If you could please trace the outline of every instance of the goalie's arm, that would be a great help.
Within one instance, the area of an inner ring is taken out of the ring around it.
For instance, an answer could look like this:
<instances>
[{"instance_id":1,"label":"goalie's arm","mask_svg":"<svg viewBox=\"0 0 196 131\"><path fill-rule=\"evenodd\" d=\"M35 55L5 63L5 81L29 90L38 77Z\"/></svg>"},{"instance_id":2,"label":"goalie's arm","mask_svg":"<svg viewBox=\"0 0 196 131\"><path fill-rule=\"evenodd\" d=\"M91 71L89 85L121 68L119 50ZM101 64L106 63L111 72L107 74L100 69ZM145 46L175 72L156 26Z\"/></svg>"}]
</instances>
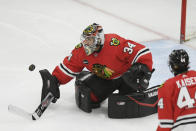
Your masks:
<instances>
[{"instance_id":1,"label":"goalie's arm","mask_svg":"<svg viewBox=\"0 0 196 131\"><path fill-rule=\"evenodd\" d=\"M58 80L60 84L65 84L67 83L80 73L83 70L84 66L82 56L83 53L81 52L83 51L82 48L76 48L71 52L70 56L66 56L63 61L63 62L56 66L52 73L52 75L56 77Z\"/></svg>"}]
</instances>

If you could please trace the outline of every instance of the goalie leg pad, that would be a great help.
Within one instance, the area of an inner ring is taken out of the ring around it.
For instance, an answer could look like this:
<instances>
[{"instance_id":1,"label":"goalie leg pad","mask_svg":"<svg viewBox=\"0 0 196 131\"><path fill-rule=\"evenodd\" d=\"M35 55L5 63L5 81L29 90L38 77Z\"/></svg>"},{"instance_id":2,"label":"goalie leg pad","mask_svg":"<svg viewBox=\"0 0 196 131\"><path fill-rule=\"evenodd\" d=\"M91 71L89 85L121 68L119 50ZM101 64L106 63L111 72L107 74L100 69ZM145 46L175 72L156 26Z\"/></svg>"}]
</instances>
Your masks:
<instances>
[{"instance_id":1,"label":"goalie leg pad","mask_svg":"<svg viewBox=\"0 0 196 131\"><path fill-rule=\"evenodd\" d=\"M76 103L79 108L85 112L89 113L92 112L92 109L97 108L101 107L100 106L100 102L97 99L97 98L92 91L92 90L89 86L88 87L86 83L92 76L90 72L82 71L84 72L82 72L76 77L75 86L75 97Z\"/></svg>"},{"instance_id":2,"label":"goalie leg pad","mask_svg":"<svg viewBox=\"0 0 196 131\"><path fill-rule=\"evenodd\" d=\"M79 108L85 112L89 113L92 112L91 103L90 92L91 92L90 88L84 87L86 86L81 86L75 85L75 96L76 104Z\"/></svg>"},{"instance_id":3,"label":"goalie leg pad","mask_svg":"<svg viewBox=\"0 0 196 131\"><path fill-rule=\"evenodd\" d=\"M145 95L144 95L140 93L133 93L129 95L123 95L113 94L109 97L108 102L108 117L113 118L137 118L147 116L152 114L157 113L157 103L158 97L156 96L154 96L150 98L146 98Z\"/></svg>"}]
</instances>

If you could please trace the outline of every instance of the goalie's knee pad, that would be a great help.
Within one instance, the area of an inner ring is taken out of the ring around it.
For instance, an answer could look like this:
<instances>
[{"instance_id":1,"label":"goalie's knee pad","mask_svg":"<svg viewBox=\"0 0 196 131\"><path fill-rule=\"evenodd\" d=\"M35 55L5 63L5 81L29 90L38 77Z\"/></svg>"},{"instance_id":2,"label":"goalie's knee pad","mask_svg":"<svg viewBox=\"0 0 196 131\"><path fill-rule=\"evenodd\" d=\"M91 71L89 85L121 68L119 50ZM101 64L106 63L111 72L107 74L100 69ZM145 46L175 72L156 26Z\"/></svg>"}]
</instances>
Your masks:
<instances>
[{"instance_id":1,"label":"goalie's knee pad","mask_svg":"<svg viewBox=\"0 0 196 131\"><path fill-rule=\"evenodd\" d=\"M113 118L135 118L147 116L152 114L157 113L157 105L158 97L156 96L150 97L152 98L145 97L145 95L140 93L133 93L129 95L123 95L113 94L109 97L108 102L108 117Z\"/></svg>"},{"instance_id":2,"label":"goalie's knee pad","mask_svg":"<svg viewBox=\"0 0 196 131\"><path fill-rule=\"evenodd\" d=\"M90 89L84 86L81 86L75 85L75 98L77 106L81 109L86 112L90 112L92 111L91 106L90 91L91 93Z\"/></svg>"},{"instance_id":3,"label":"goalie's knee pad","mask_svg":"<svg viewBox=\"0 0 196 131\"><path fill-rule=\"evenodd\" d=\"M78 76L76 77L75 88L75 98L77 106L82 110L89 113L92 112L92 108L96 108L100 107L100 103L92 102L91 97L93 96L92 92L90 88L86 86L85 81L89 76L90 78L90 73L88 72L83 72Z\"/></svg>"}]
</instances>

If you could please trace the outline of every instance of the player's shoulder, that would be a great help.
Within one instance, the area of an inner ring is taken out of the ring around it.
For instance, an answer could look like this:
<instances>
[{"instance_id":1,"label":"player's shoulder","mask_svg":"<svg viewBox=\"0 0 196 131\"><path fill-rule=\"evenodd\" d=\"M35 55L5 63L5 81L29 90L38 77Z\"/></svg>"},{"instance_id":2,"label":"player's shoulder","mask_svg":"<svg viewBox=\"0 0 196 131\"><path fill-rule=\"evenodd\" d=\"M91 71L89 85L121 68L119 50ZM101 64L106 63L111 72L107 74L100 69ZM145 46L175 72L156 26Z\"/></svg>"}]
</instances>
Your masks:
<instances>
[{"instance_id":1,"label":"player's shoulder","mask_svg":"<svg viewBox=\"0 0 196 131\"><path fill-rule=\"evenodd\" d=\"M189 77L196 77L196 71L194 70L189 70L189 71L179 74L173 78L177 79L176 80L176 81L182 79Z\"/></svg>"},{"instance_id":2,"label":"player's shoulder","mask_svg":"<svg viewBox=\"0 0 196 131\"><path fill-rule=\"evenodd\" d=\"M83 44L81 43L78 44L77 43L72 51L72 54L80 54L81 55L85 53L84 49L83 48Z\"/></svg>"},{"instance_id":3,"label":"player's shoulder","mask_svg":"<svg viewBox=\"0 0 196 131\"><path fill-rule=\"evenodd\" d=\"M171 88L172 88L174 83L175 83L176 79L177 78L174 77L170 78L165 81L160 85L159 90L171 90ZM170 89L168 89L169 87Z\"/></svg>"},{"instance_id":4,"label":"player's shoulder","mask_svg":"<svg viewBox=\"0 0 196 131\"><path fill-rule=\"evenodd\" d=\"M83 47L83 45L84 44L80 43L76 45L75 48L75 49L79 49Z\"/></svg>"},{"instance_id":5,"label":"player's shoulder","mask_svg":"<svg viewBox=\"0 0 196 131\"><path fill-rule=\"evenodd\" d=\"M148 48L144 45L132 40L128 39L125 38L120 36L121 35L116 34L112 33L114 34L105 34L105 43L104 43L105 45L110 46L110 48L114 47L118 47L119 51L122 52L122 48L124 50L126 48L130 48L130 49L135 51L133 52L137 54L137 52L142 52L147 53L145 52L150 52L149 49L150 48Z\"/></svg>"},{"instance_id":6,"label":"player's shoulder","mask_svg":"<svg viewBox=\"0 0 196 131\"><path fill-rule=\"evenodd\" d=\"M76 44L73 50L76 51L80 51L78 52L83 51L83 44L81 43L77 44Z\"/></svg>"},{"instance_id":7,"label":"player's shoulder","mask_svg":"<svg viewBox=\"0 0 196 131\"><path fill-rule=\"evenodd\" d=\"M190 70L189 69L188 74L195 75L196 77L196 71L194 70Z\"/></svg>"},{"instance_id":8,"label":"player's shoulder","mask_svg":"<svg viewBox=\"0 0 196 131\"><path fill-rule=\"evenodd\" d=\"M124 38L119 35L114 33L109 33L104 35L106 36L104 37L109 38L120 38L118 39Z\"/></svg>"},{"instance_id":9,"label":"player's shoulder","mask_svg":"<svg viewBox=\"0 0 196 131\"><path fill-rule=\"evenodd\" d=\"M126 39L122 37L117 34L112 33L110 34L105 34L105 42L110 43L108 44L112 46L116 46L120 45L126 41Z\"/></svg>"},{"instance_id":10,"label":"player's shoulder","mask_svg":"<svg viewBox=\"0 0 196 131\"><path fill-rule=\"evenodd\" d=\"M172 86L171 88L170 83L167 79L164 83L162 83L158 89L158 93L159 97L161 97L166 96L164 97L170 96L169 93L170 95L172 88L171 90ZM169 83L168 84L168 82L169 82Z\"/></svg>"},{"instance_id":11,"label":"player's shoulder","mask_svg":"<svg viewBox=\"0 0 196 131\"><path fill-rule=\"evenodd\" d=\"M174 76L176 77L172 77L166 80L165 83L167 85L173 85L175 82L176 84L176 82L178 78L179 77Z\"/></svg>"},{"instance_id":12,"label":"player's shoulder","mask_svg":"<svg viewBox=\"0 0 196 131\"><path fill-rule=\"evenodd\" d=\"M176 81L177 81L185 77L186 75L186 77L189 76L196 76L196 71L194 70L189 70L189 71L175 76L168 79L164 82L164 85L168 86L166 85L172 85L176 83ZM185 76L184 77L184 75L185 75Z\"/></svg>"}]
</instances>

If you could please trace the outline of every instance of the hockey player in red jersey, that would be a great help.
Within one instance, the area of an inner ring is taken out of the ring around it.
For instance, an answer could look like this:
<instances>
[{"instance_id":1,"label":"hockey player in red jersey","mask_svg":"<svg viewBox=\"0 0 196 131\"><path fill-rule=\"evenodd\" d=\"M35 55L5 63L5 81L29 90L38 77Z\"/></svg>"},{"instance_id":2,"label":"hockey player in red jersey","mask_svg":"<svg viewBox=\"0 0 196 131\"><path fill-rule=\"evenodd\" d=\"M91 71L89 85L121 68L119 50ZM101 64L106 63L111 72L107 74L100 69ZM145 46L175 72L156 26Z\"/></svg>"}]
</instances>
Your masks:
<instances>
[{"instance_id":1,"label":"hockey player in red jersey","mask_svg":"<svg viewBox=\"0 0 196 131\"><path fill-rule=\"evenodd\" d=\"M43 85L42 92L42 101L49 91L51 92L57 100L60 97L59 86L67 83L71 80L76 77L75 87L76 91L75 96L78 107L87 112L90 112L92 107L93 108L99 107L101 102L103 101L116 90L119 90L119 93L124 95L133 92L141 91L147 88L151 77L153 61L152 60L152 55L149 49L143 45L133 41L123 38L116 34L104 34L103 30L101 25L95 23L88 26L83 32L81 36L81 41L73 50L70 55L65 58L54 70L51 77L49 72L46 69L45 71L48 76L48 80L54 85L49 87L49 88L45 85ZM85 67L88 71L82 71ZM55 100L52 101L55 102Z\"/></svg>"},{"instance_id":2,"label":"hockey player in red jersey","mask_svg":"<svg viewBox=\"0 0 196 131\"><path fill-rule=\"evenodd\" d=\"M157 131L169 131L173 130L182 131L195 131L196 129L196 71L191 70L187 70L189 69L189 57L186 51L182 49L178 49L180 50L173 50L171 54L169 56L169 66L171 70L171 72L176 76L174 77L169 79L159 88L158 93L158 97L159 101L158 106L158 113L159 125L157 129Z\"/></svg>"}]
</instances>

